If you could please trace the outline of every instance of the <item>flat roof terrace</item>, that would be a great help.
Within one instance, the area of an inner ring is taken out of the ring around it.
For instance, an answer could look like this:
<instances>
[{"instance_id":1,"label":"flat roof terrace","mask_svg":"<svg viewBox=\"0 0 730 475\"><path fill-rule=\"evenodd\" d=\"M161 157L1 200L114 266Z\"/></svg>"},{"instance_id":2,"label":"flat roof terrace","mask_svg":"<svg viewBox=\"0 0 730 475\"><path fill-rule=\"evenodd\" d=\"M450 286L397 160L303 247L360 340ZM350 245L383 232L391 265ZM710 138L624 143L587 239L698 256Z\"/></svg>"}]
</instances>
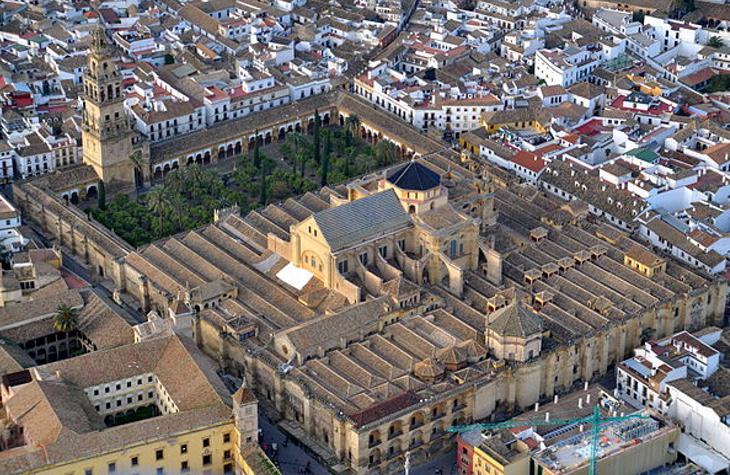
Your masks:
<instances>
[{"instance_id":1,"label":"flat roof terrace","mask_svg":"<svg viewBox=\"0 0 730 475\"><path fill-rule=\"evenodd\" d=\"M659 420L652 418L645 414L641 414L649 418L643 419L631 419L607 423L601 426L596 456L599 460L619 453L627 449L653 439L668 432L671 428L662 424ZM586 464L590 463L592 444L592 430L586 429L585 431L557 442L544 450L534 455L534 459L540 464L546 467L553 473L571 473Z\"/></svg>"}]
</instances>

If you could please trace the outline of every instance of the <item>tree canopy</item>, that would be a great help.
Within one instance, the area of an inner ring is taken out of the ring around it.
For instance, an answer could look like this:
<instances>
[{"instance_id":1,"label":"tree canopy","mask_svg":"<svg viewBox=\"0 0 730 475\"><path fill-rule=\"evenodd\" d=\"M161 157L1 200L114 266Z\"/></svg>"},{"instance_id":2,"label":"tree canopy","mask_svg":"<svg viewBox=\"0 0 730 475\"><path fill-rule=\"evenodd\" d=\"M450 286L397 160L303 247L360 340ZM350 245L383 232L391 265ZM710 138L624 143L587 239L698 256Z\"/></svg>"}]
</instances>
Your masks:
<instances>
[{"instance_id":1,"label":"tree canopy","mask_svg":"<svg viewBox=\"0 0 730 475\"><path fill-rule=\"evenodd\" d=\"M259 142L255 145L253 153L240 159L233 170L221 176L213 171L194 164L170 172L163 183L134 200L119 194L103 208L92 209L92 216L134 246L139 246L182 231L202 226L211 222L215 210L238 205L242 214L273 201L280 201L292 196L315 190L326 184L341 183L351 178L396 163L400 158L394 145L384 140L373 146L359 138L360 121L354 115L347 119L345 128L322 127L319 117L315 122L316 136L293 132L278 147L279 160L273 160L266 155L265 148Z\"/></svg>"}]
</instances>

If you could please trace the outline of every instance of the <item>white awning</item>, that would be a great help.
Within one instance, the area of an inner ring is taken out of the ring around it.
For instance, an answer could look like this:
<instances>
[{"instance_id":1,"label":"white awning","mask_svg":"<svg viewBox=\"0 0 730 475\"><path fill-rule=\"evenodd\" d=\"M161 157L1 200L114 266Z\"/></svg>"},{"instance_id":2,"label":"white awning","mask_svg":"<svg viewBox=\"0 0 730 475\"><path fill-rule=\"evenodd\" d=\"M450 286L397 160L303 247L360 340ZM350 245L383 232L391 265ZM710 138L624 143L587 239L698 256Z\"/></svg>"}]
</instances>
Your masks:
<instances>
[{"instance_id":1,"label":"white awning","mask_svg":"<svg viewBox=\"0 0 730 475\"><path fill-rule=\"evenodd\" d=\"M298 290L302 290L313 276L312 273L304 269L299 268L290 263L289 263L276 274L277 278L286 284L291 286Z\"/></svg>"},{"instance_id":2,"label":"white awning","mask_svg":"<svg viewBox=\"0 0 730 475\"><path fill-rule=\"evenodd\" d=\"M709 446L686 434L682 433L679 438L678 449L687 459L698 465L712 474L717 473L725 469L730 468L730 461L719 453L711 449Z\"/></svg>"}]
</instances>

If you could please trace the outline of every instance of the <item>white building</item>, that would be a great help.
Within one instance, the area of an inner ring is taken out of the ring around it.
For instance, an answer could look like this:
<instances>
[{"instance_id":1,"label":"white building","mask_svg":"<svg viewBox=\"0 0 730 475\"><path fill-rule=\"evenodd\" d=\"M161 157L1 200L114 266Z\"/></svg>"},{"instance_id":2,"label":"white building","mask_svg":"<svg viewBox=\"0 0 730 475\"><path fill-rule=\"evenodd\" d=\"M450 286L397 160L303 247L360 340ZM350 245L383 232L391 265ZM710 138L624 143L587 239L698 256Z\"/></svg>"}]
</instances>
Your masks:
<instances>
[{"instance_id":1,"label":"white building","mask_svg":"<svg viewBox=\"0 0 730 475\"><path fill-rule=\"evenodd\" d=\"M537 51L535 55L535 76L539 79L544 80L547 86L556 85L567 87L578 82L585 81L593 70L598 67L600 63L600 59L586 49L578 48L574 46L569 46L563 50L555 49L542 49Z\"/></svg>"},{"instance_id":2,"label":"white building","mask_svg":"<svg viewBox=\"0 0 730 475\"><path fill-rule=\"evenodd\" d=\"M53 151L50 145L48 145L36 131L23 137L17 142L13 143L16 152L15 156L17 173L21 179L25 179L34 176L38 176L50 173L55 169L55 160Z\"/></svg>"},{"instance_id":3,"label":"white building","mask_svg":"<svg viewBox=\"0 0 730 475\"><path fill-rule=\"evenodd\" d=\"M728 408L730 403L730 396L717 397L710 392L702 389L685 380L680 380L668 385L671 403L667 415L682 424L683 430L677 448L687 459L699 465L710 473L726 473L730 468L730 416Z\"/></svg>"},{"instance_id":4,"label":"white building","mask_svg":"<svg viewBox=\"0 0 730 475\"><path fill-rule=\"evenodd\" d=\"M7 183L12 180L14 172L13 173L14 162L16 158L16 153L14 148L5 141L0 141L0 182Z\"/></svg>"},{"instance_id":5,"label":"white building","mask_svg":"<svg viewBox=\"0 0 730 475\"><path fill-rule=\"evenodd\" d=\"M663 414L667 413L671 403L671 399L667 384L682 379L706 379L719 369L721 353L685 330L670 337L645 343L643 347L634 350L635 356L620 363L617 367L617 385L615 391L615 396L638 408L651 408Z\"/></svg>"},{"instance_id":6,"label":"white building","mask_svg":"<svg viewBox=\"0 0 730 475\"><path fill-rule=\"evenodd\" d=\"M4 252L17 252L22 250L28 243L28 239L24 238L18 229L21 225L21 219L19 211L0 193L0 244Z\"/></svg>"}]
</instances>

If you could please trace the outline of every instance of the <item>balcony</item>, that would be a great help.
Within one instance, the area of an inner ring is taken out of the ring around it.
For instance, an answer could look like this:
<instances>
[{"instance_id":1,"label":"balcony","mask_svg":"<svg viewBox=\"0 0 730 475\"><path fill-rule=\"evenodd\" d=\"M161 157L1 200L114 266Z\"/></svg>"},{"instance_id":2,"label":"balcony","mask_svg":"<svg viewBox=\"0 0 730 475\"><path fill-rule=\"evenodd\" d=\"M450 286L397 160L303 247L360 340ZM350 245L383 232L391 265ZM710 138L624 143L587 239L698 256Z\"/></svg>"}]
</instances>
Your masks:
<instances>
[{"instance_id":1,"label":"balcony","mask_svg":"<svg viewBox=\"0 0 730 475\"><path fill-rule=\"evenodd\" d=\"M373 440L369 441L368 448L372 448L377 446L381 444L382 442L381 440L377 439L375 440Z\"/></svg>"}]
</instances>

